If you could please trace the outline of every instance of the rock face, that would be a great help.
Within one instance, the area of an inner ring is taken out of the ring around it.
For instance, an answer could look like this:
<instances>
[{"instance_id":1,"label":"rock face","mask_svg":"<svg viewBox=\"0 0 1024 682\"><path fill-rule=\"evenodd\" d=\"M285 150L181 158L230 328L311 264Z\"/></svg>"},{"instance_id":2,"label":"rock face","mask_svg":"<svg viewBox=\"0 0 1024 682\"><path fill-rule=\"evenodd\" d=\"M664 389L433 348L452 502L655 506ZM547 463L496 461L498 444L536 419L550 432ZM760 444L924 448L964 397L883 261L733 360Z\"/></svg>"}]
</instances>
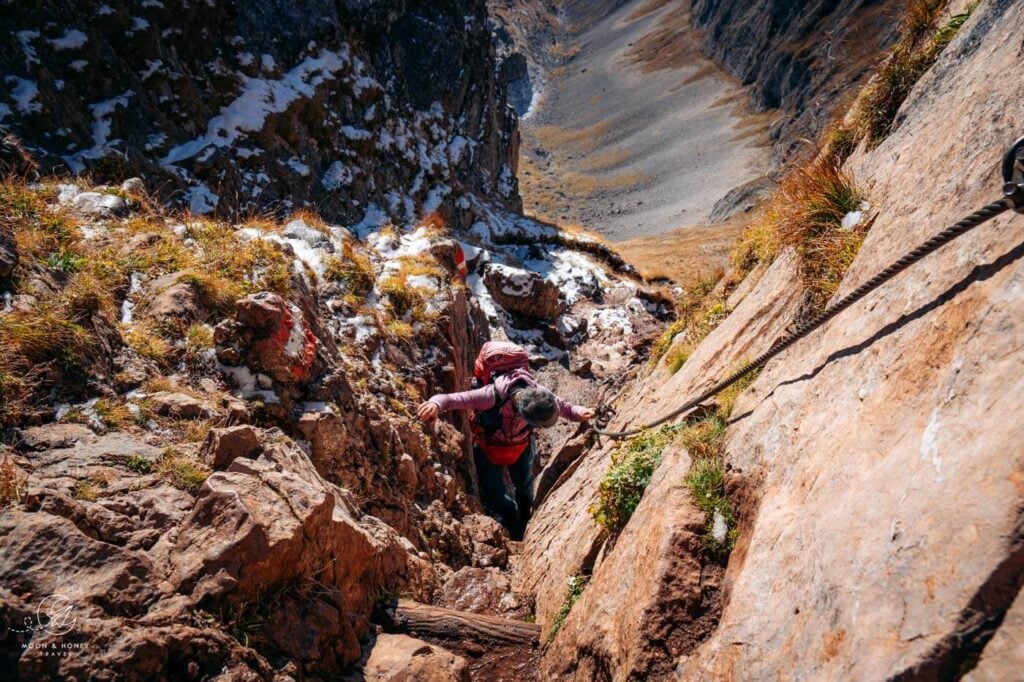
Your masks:
<instances>
[{"instance_id":1,"label":"rock face","mask_svg":"<svg viewBox=\"0 0 1024 682\"><path fill-rule=\"evenodd\" d=\"M690 653L717 621L715 574L703 569L700 536L704 526L704 516L692 500L683 480L692 461L685 451L677 447L665 453L662 462L628 528L617 540L614 549L594 569L593 576L543 660L549 678L600 679L603 671L613 671L613 679L664 679L671 673L679 656Z\"/></svg>"},{"instance_id":2,"label":"rock face","mask_svg":"<svg viewBox=\"0 0 1024 682\"><path fill-rule=\"evenodd\" d=\"M766 108L780 108L788 112L772 133L781 144L776 150L777 156L784 157L793 150L789 145L802 138L813 138L830 120L844 93L870 73L879 54L896 40L903 3L896 0L865 2L858 0L813 0L809 2L785 0L690 0L693 22L702 32L705 52L752 88L760 105Z\"/></svg>"},{"instance_id":3,"label":"rock face","mask_svg":"<svg viewBox=\"0 0 1024 682\"><path fill-rule=\"evenodd\" d=\"M5 229L0 229L0 280L3 280L10 276L17 266L19 258L16 244L13 235L9 234Z\"/></svg>"},{"instance_id":4,"label":"rock face","mask_svg":"<svg viewBox=\"0 0 1024 682\"><path fill-rule=\"evenodd\" d=\"M344 502L341 492L320 477L306 456L296 448L277 444L267 447L257 460L236 459L226 472L214 473L206 482L189 517L185 519L169 553L171 581L179 592L189 595L194 603L208 607L225 601L242 609L275 586L296 585L269 603L264 633L270 651L278 651L307 667L325 671L335 670L360 656L359 639L368 633L368 620L354 615L368 613L378 592L396 590L407 574L406 554L394 534L362 526ZM308 593L314 582L324 593L314 598Z\"/></svg>"},{"instance_id":5,"label":"rock face","mask_svg":"<svg viewBox=\"0 0 1024 682\"><path fill-rule=\"evenodd\" d=\"M551 678L626 679L629 673L672 671L678 679L954 679L966 673L975 680L1015 676L1022 634L1019 613L1024 561L1021 423L1004 412L1024 391L1019 359L1024 343L1020 216L1007 213L915 265L770 363L734 408L724 451L728 493L741 518L739 538L723 578L716 626L686 625L699 639L674 645L657 623L694 623L697 569L685 565L659 570L688 551L670 538L684 539L690 507L683 498L660 506L686 472L686 458L666 458L637 511L612 547L605 543L586 512L608 463L606 450L591 451L568 479L550 493L526 538L521 588L536 595L538 621L547 626L565 598L564 580L584 568L594 574L543 661ZM999 195L998 159L1018 133L1018 90L997 78L1019 62L1021 3L999 0L982 4L902 106L896 131L873 150L858 149L847 163L880 214L836 296L850 292L905 252ZM797 273L785 255L776 260L730 315L671 378L660 366L622 395L615 424L638 422L662 413L775 340L799 309Z\"/></svg>"},{"instance_id":6,"label":"rock face","mask_svg":"<svg viewBox=\"0 0 1024 682\"><path fill-rule=\"evenodd\" d=\"M413 211L430 193L440 199L471 191L517 206L515 178L518 139L515 114L506 104L505 85L498 77L484 0L363 2L314 0L303 5L165 0L144 5L115 1L105 4L102 14L77 14L58 1L13 8L5 17L0 65L9 82L2 96L2 123L29 145L45 169L62 168L118 181L142 174L166 196L198 213L237 214L262 207L316 205L328 215L358 220L371 202L402 214ZM123 210L124 201L114 195L80 196L74 200L79 211L97 216Z\"/></svg>"},{"instance_id":7,"label":"rock face","mask_svg":"<svg viewBox=\"0 0 1024 682\"><path fill-rule=\"evenodd\" d=\"M204 458L211 467L218 470L225 468L239 457L250 458L261 446L258 431L253 427L245 425L235 427L212 429L203 445Z\"/></svg>"}]
</instances>

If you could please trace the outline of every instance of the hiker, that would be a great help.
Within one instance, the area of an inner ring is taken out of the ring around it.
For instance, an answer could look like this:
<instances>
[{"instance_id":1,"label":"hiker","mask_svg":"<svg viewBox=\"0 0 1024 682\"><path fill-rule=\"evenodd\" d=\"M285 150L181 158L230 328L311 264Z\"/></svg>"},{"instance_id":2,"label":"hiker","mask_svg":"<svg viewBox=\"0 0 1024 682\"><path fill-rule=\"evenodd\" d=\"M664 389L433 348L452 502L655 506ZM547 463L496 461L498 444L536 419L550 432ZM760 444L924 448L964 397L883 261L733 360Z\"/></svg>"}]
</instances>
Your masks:
<instances>
[{"instance_id":1,"label":"hiker","mask_svg":"<svg viewBox=\"0 0 1024 682\"><path fill-rule=\"evenodd\" d=\"M533 475L532 468L535 451L534 429L552 427L560 417L577 422L589 421L595 414L593 410L564 401L536 382L529 369L528 355L525 350L515 344L504 342L486 342L481 350L474 367L474 389L462 392L436 395L420 405L416 413L422 421L430 423L441 413L457 410L473 410L474 456L482 500L485 507L499 518L514 540L521 539L530 516L533 502ZM507 467L515 489L515 501L506 494L503 471Z\"/></svg>"}]
</instances>

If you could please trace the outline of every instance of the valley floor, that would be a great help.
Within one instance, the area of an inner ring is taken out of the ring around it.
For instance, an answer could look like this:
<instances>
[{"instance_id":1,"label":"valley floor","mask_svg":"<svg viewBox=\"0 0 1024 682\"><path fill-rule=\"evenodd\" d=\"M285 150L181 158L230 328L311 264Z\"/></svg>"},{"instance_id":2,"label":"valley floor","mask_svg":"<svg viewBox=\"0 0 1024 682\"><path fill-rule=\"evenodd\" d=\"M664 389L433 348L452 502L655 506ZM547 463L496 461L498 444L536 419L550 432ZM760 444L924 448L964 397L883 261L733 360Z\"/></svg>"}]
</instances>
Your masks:
<instances>
[{"instance_id":1,"label":"valley floor","mask_svg":"<svg viewBox=\"0 0 1024 682\"><path fill-rule=\"evenodd\" d=\"M769 167L767 128L775 113L752 115L745 109L746 95L732 77L700 55L683 0L662 1L636 0L594 20L602 5L569 8L562 13L563 38L550 49L551 65L533 109L521 122L523 138L520 175L526 212L563 223L577 224L617 242L707 223L714 204L734 188L764 177Z\"/></svg>"}]
</instances>

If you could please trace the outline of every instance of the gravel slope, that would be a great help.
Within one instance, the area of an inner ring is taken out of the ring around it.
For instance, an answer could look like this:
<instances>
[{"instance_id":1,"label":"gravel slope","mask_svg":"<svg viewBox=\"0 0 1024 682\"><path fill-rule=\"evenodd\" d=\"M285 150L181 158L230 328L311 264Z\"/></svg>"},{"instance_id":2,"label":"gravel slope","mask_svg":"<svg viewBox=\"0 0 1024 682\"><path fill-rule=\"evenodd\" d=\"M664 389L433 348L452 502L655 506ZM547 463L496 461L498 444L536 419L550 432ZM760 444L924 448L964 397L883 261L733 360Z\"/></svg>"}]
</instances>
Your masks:
<instances>
[{"instance_id":1,"label":"gravel slope","mask_svg":"<svg viewBox=\"0 0 1024 682\"><path fill-rule=\"evenodd\" d=\"M752 116L744 109L745 93L731 78L697 53L698 44L681 1L634 0L595 21L593 14L608 8L571 6L562 17L566 37L552 49L565 60L548 74L548 83L537 105L521 122L524 140L521 173L525 208L547 218L581 225L617 241L704 222L715 202L735 187L765 174L769 163L766 129L772 114ZM573 29L587 26L573 36Z\"/></svg>"}]
</instances>

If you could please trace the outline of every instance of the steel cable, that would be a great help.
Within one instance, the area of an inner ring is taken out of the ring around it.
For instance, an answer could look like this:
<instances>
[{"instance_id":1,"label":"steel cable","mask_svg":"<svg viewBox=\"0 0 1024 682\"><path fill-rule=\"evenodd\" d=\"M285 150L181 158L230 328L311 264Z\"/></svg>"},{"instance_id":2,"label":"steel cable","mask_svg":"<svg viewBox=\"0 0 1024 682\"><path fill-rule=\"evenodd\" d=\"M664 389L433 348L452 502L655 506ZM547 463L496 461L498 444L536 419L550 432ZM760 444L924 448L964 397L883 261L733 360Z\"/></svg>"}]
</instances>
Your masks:
<instances>
[{"instance_id":1,"label":"steel cable","mask_svg":"<svg viewBox=\"0 0 1024 682\"><path fill-rule=\"evenodd\" d=\"M1001 199L986 206L932 237L862 284L855 290L821 312L809 321L799 325L759 356L666 415L644 425L621 431L608 431L594 427L593 429L598 435L616 439L631 437L683 415L752 372L762 367L770 360L813 332L834 317L914 264L948 243L1006 211L1014 208L1014 203L1008 199Z\"/></svg>"}]
</instances>

